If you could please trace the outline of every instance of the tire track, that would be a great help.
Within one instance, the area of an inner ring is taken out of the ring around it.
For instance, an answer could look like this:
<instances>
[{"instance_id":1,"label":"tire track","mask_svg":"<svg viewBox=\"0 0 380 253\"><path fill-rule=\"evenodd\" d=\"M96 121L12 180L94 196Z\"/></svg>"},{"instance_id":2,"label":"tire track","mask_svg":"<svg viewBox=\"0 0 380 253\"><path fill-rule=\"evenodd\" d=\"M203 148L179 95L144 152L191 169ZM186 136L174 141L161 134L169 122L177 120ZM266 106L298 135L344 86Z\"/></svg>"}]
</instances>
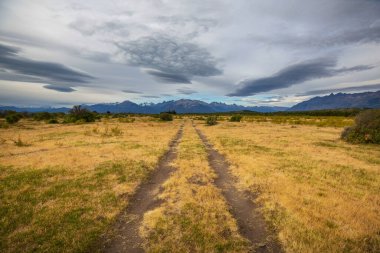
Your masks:
<instances>
[{"instance_id":1,"label":"tire track","mask_svg":"<svg viewBox=\"0 0 380 253\"><path fill-rule=\"evenodd\" d=\"M157 167L152 173L147 181L141 184L129 201L128 205L125 210L122 211L109 231L102 235L99 240L88 252L100 252L111 253L126 252L137 253L144 252L142 245L142 240L139 235L139 228L145 212L151 210L160 205L160 201L156 198L159 194L161 190L161 185L166 181L173 169L171 165L172 161L176 159L176 149L182 137L183 131L183 123L170 144L170 148L161 159Z\"/></svg>"},{"instance_id":2,"label":"tire track","mask_svg":"<svg viewBox=\"0 0 380 253\"><path fill-rule=\"evenodd\" d=\"M235 179L228 171L229 165L224 156L214 149L212 145L208 141L205 135L192 124L205 146L208 153L208 158L210 166L216 173L217 177L215 181L216 186L221 189L222 193L230 207L230 211L237 221L240 234L251 242L255 251L260 253L279 252L283 252L282 248L275 235L268 230L263 216L259 209L259 206L242 192L237 189L234 185Z\"/></svg>"}]
</instances>

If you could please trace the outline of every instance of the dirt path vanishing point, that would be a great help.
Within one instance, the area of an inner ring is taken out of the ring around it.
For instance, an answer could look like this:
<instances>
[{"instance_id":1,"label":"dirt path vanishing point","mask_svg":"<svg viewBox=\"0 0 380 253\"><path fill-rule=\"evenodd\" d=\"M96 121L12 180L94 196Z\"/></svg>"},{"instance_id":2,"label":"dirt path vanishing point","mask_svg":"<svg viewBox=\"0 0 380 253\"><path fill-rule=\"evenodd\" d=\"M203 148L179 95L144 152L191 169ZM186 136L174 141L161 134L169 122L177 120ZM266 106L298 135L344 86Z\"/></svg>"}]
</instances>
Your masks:
<instances>
[{"instance_id":1,"label":"dirt path vanishing point","mask_svg":"<svg viewBox=\"0 0 380 253\"><path fill-rule=\"evenodd\" d=\"M173 169L170 164L176 157L176 150L183 133L183 123L175 137L170 144L170 148L162 158L157 167L152 173L147 181L141 184L134 195L132 196L126 209L122 211L112 228L104 235L100 239L90 250L89 252L99 252L113 253L124 252L137 253L144 252L142 245L142 240L139 236L139 228L142 221L144 213L156 207L160 204L160 201L156 198L160 192L161 186L166 180Z\"/></svg>"},{"instance_id":2,"label":"dirt path vanishing point","mask_svg":"<svg viewBox=\"0 0 380 253\"><path fill-rule=\"evenodd\" d=\"M247 239L253 244L254 252L264 253L271 252L283 252L280 244L276 239L276 237L272 234L268 230L263 216L259 209L259 206L255 203L241 191L238 190L234 185L235 178L228 172L229 165L223 155L216 151L208 141L205 135L193 125L204 144L207 150L210 167L216 172L217 176L215 183L217 187L222 190L222 193L230 207L230 211L237 221L240 234Z\"/></svg>"}]
</instances>

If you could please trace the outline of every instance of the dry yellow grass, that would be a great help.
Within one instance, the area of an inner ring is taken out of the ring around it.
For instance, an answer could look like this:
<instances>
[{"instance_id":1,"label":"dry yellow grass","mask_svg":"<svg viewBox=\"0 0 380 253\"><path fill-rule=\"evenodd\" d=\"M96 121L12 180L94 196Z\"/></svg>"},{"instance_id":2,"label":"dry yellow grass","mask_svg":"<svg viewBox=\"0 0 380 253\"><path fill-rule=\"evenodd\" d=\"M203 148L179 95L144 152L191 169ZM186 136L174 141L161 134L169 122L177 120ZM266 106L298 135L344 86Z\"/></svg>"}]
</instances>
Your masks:
<instances>
[{"instance_id":1,"label":"dry yellow grass","mask_svg":"<svg viewBox=\"0 0 380 253\"><path fill-rule=\"evenodd\" d=\"M148 252L248 252L248 243L238 234L236 222L228 211L228 207L220 191L213 183L216 174L210 168L207 159L206 150L194 129L193 129L189 121L185 124L183 136L178 148L178 156L174 164L176 169L168 180L163 184L163 191L160 197L164 202L159 207L145 214L143 224L141 228L141 234L145 240L145 247Z\"/></svg>"},{"instance_id":2,"label":"dry yellow grass","mask_svg":"<svg viewBox=\"0 0 380 253\"><path fill-rule=\"evenodd\" d=\"M142 118L131 124L112 121L78 125L51 125L30 121L24 121L7 129L0 129L0 204L0 252L82 252L112 220L127 203L127 196L134 192L136 187L149 173L157 163L160 156L167 150L169 142L177 131L180 123L176 121L168 123L160 122L150 122Z\"/></svg>"},{"instance_id":3,"label":"dry yellow grass","mask_svg":"<svg viewBox=\"0 0 380 253\"><path fill-rule=\"evenodd\" d=\"M127 198L154 167L178 129L181 121L167 122L156 122L149 118L138 118L134 123L122 123L115 119L97 123L77 125L51 125L25 120L7 129L0 129L0 252L82 252L109 225L112 220L127 203ZM198 126L220 152L224 154L231 163L231 173L237 177L239 188L259 196L257 201L261 203L268 223L277 229L281 242L287 252L380 252L380 147L372 145L351 145L339 140L341 128L300 125L295 126L262 122L220 123L209 128L199 121ZM220 191L213 183L216 175L209 167L205 148L188 120L185 126L183 138L179 145L175 171L163 186L162 205L146 214L140 231L145 241L145 249L150 252L248 252L248 244L238 233L235 220L231 215Z\"/></svg>"},{"instance_id":4,"label":"dry yellow grass","mask_svg":"<svg viewBox=\"0 0 380 253\"><path fill-rule=\"evenodd\" d=\"M238 179L239 187L254 194L259 193L258 201L263 204L263 211L268 221L278 230L280 238L287 252L380 252L380 147L371 145L350 145L339 140L341 128L319 128L315 126L296 126L265 123L234 123L222 122L215 126L210 127L204 126L203 122L199 122L201 129L220 152L224 154L231 163L231 171Z\"/></svg>"}]
</instances>

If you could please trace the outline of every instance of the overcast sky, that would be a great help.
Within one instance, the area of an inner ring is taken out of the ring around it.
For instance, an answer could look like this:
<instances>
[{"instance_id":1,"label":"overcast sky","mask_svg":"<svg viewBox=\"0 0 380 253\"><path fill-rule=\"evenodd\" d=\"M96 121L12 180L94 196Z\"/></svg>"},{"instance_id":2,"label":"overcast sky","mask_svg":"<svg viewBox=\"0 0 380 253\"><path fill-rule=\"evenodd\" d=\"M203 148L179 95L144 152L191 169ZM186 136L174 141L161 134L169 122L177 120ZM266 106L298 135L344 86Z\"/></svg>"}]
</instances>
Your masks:
<instances>
[{"instance_id":1,"label":"overcast sky","mask_svg":"<svg viewBox=\"0 0 380 253\"><path fill-rule=\"evenodd\" d=\"M289 106L314 96L340 92L356 92L380 90L380 0L232 0L228 1L196 0L187 1L175 0L93 0L89 1L21 0L0 0L0 104L24 106L66 106L85 103L114 102L129 100L139 103L185 98L251 105Z\"/></svg>"}]
</instances>

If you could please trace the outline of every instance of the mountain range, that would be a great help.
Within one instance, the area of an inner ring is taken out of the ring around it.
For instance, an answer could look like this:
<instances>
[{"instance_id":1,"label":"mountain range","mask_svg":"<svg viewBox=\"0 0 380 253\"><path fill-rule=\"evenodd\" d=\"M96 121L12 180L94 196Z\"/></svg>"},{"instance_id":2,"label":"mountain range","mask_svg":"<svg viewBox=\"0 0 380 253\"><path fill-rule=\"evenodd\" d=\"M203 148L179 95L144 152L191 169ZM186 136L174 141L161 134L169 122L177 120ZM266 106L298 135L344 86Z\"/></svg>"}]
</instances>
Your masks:
<instances>
[{"instance_id":1,"label":"mountain range","mask_svg":"<svg viewBox=\"0 0 380 253\"><path fill-rule=\"evenodd\" d=\"M137 104L130 101L125 101L121 103L109 104L98 104L90 106L86 106L88 109L99 112L106 112L108 111L116 113L121 112L146 113L158 113L166 111L170 111L174 110L178 113L207 113L224 112L237 111L248 110L253 111L266 112L283 111L289 109L285 107L254 106L248 107L234 104L228 105L230 104L220 103L216 102L208 103L198 100L181 99L179 100L165 101L157 104L151 103L141 104Z\"/></svg>"},{"instance_id":2,"label":"mountain range","mask_svg":"<svg viewBox=\"0 0 380 253\"><path fill-rule=\"evenodd\" d=\"M247 110L261 112L267 112L284 111L288 109L287 107L256 106L244 106L233 104L218 103L218 102L207 103L199 100L182 99L178 100L166 101L158 103L146 103L140 104L134 103L128 100L120 103L103 103L91 105L81 105L84 107L92 111L103 113L109 112L116 113L132 113L153 114L162 112L175 110L178 113L205 113L226 112ZM42 111L53 112L68 112L70 108L61 107L61 108L42 107L36 108L28 107L0 106L0 110L10 110L22 112L38 112Z\"/></svg>"},{"instance_id":3,"label":"mountain range","mask_svg":"<svg viewBox=\"0 0 380 253\"><path fill-rule=\"evenodd\" d=\"M297 111L318 110L327 109L350 108L380 108L380 91L375 92L369 92L350 94L340 93L319 97L315 97L309 100L297 104L290 108L273 106L246 106L216 102L209 103L198 100L183 99L177 100L166 101L158 103L146 103L140 104L134 103L128 100L120 103L103 103L91 105L82 105L84 108L101 113L109 112L116 113L135 113L152 114L174 110L178 113L213 113L218 112L245 111L267 112L286 111ZM0 111L7 110L33 112L39 112L43 111L52 112L68 112L71 108L62 107L58 108L46 107L26 107L0 106Z\"/></svg>"},{"instance_id":4,"label":"mountain range","mask_svg":"<svg viewBox=\"0 0 380 253\"><path fill-rule=\"evenodd\" d=\"M380 108L380 91L375 92L370 92L347 94L343 93L339 93L335 94L331 93L330 95L320 97L318 96L306 101L297 104L290 108L289 111L304 111L319 110L328 109L351 108Z\"/></svg>"}]
</instances>

